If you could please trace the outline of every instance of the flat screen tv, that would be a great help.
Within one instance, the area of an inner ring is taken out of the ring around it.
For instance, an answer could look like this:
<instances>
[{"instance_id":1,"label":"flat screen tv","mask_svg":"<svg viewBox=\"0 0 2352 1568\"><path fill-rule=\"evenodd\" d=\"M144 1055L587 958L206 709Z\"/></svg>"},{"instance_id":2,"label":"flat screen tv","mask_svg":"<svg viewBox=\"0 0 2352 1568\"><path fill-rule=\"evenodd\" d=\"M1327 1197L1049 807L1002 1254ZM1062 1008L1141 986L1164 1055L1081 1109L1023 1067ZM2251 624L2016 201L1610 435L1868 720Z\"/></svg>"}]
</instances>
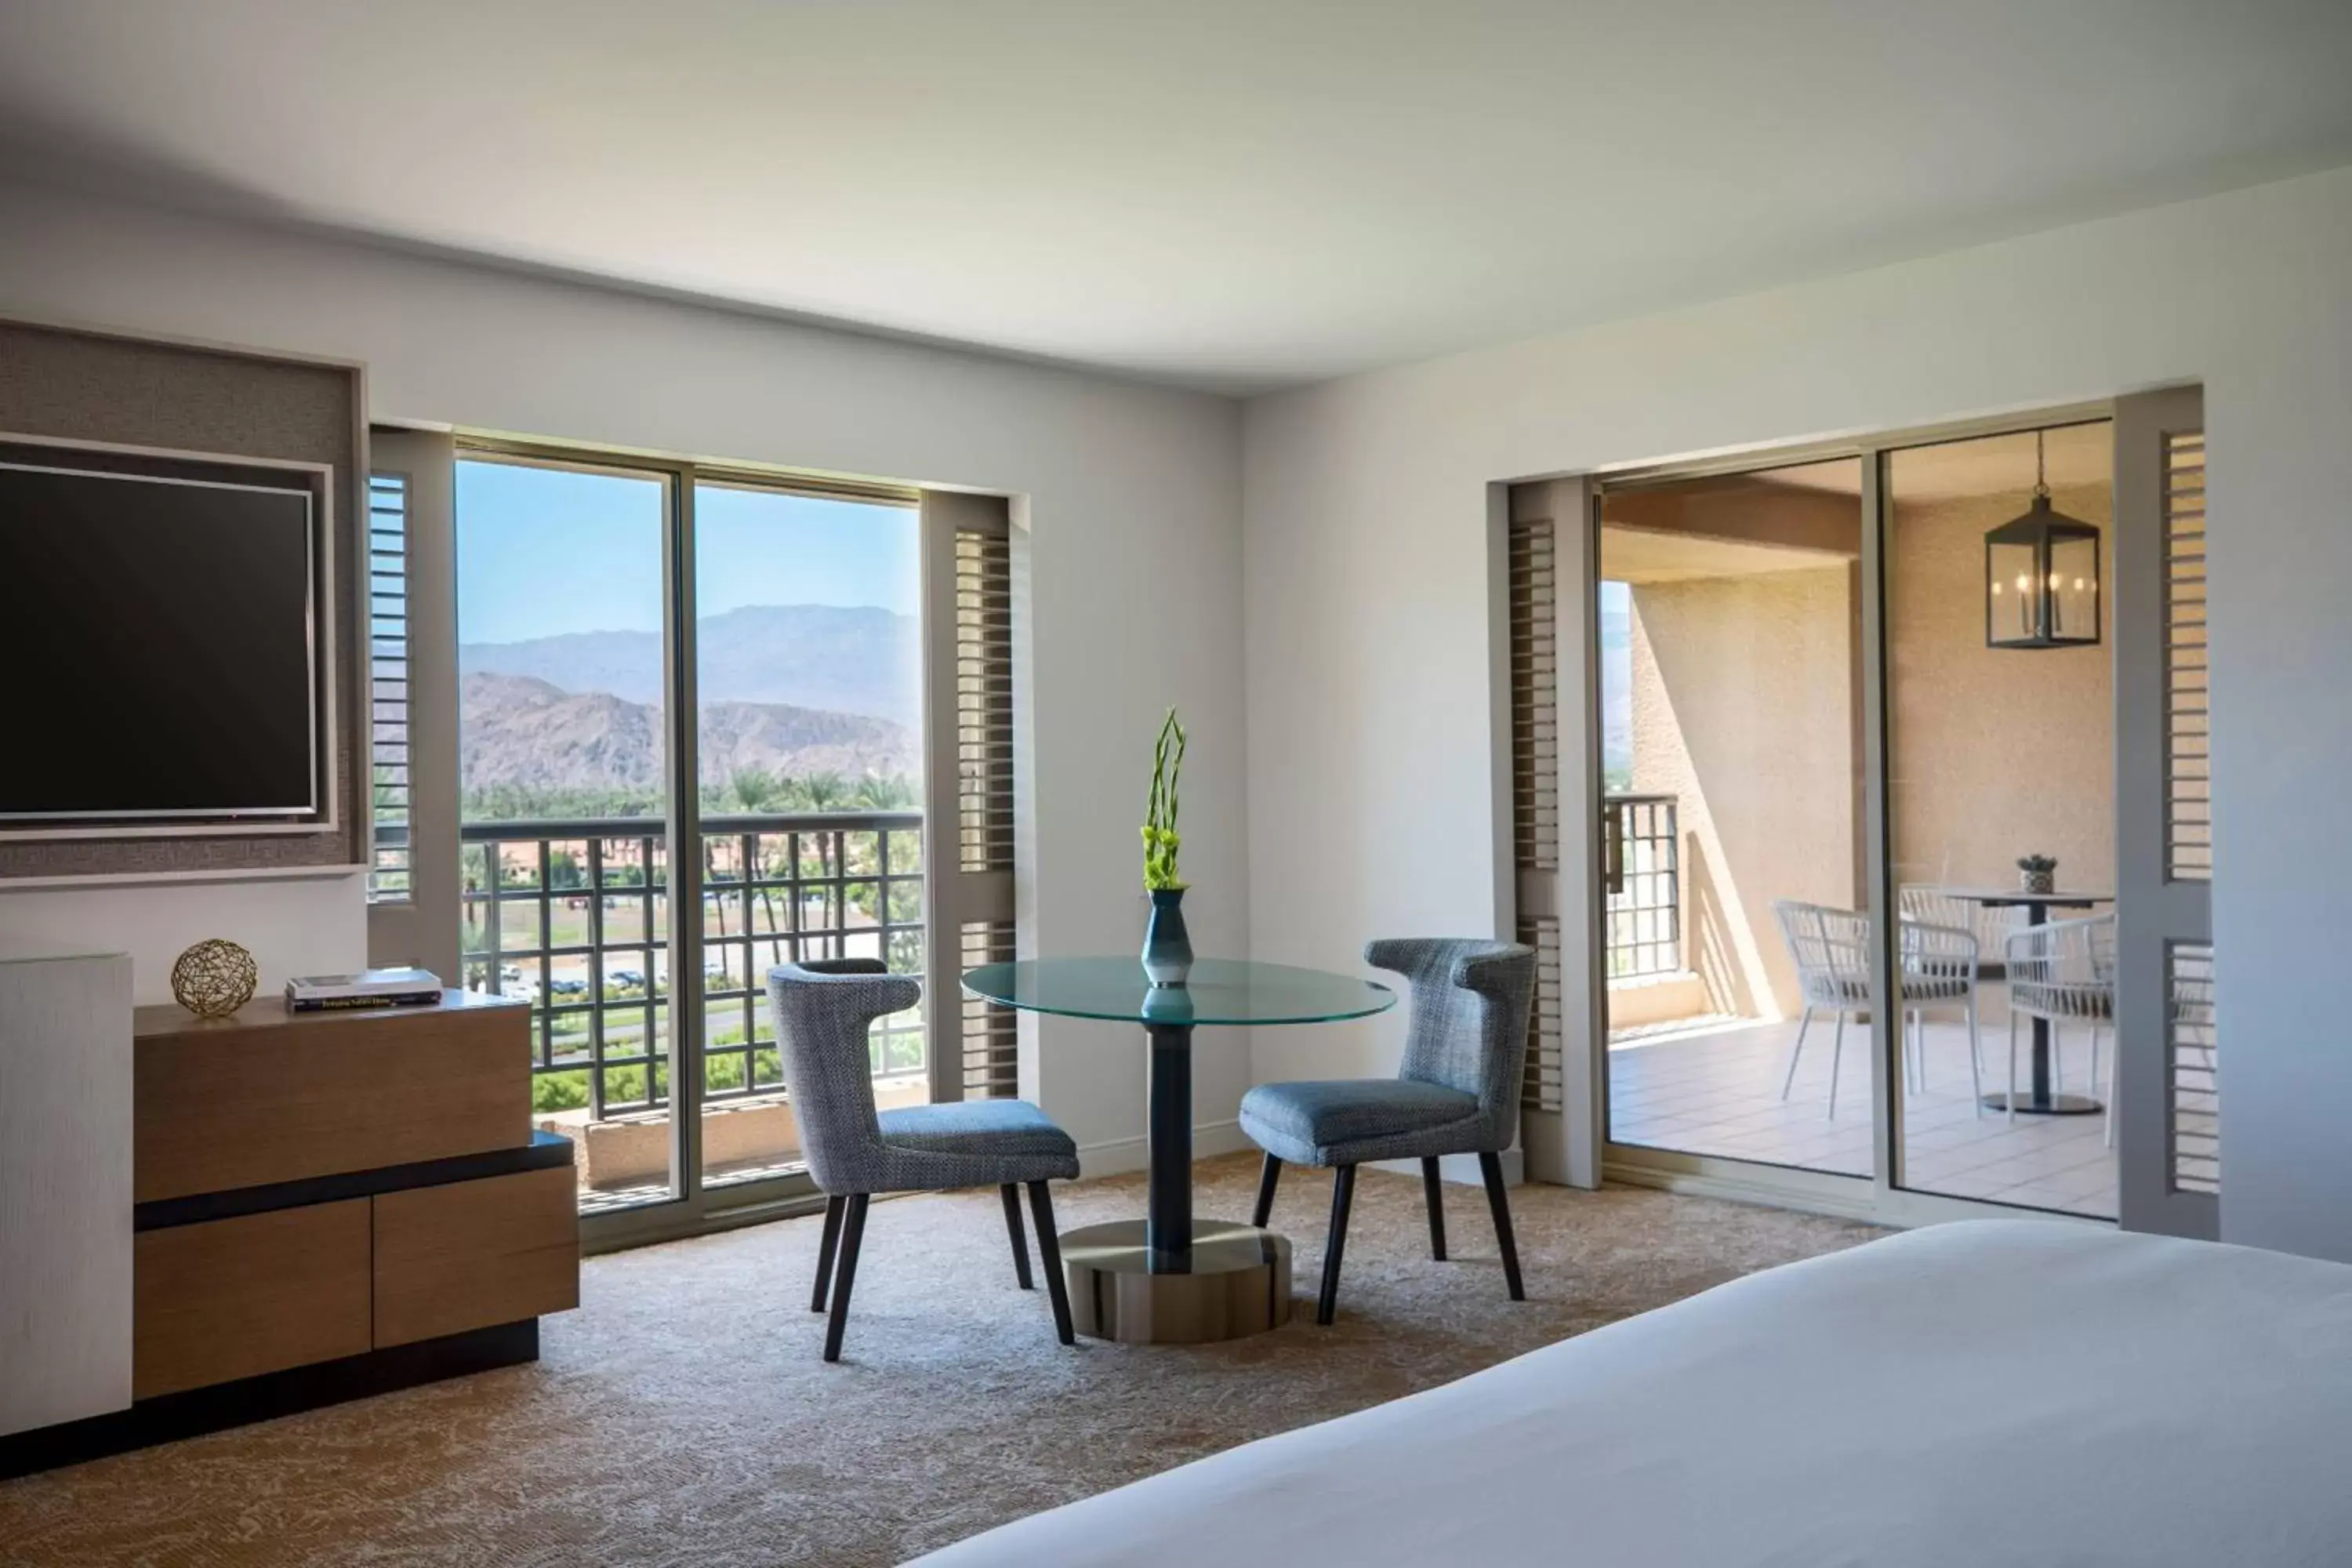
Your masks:
<instances>
[{"instance_id":1,"label":"flat screen tv","mask_svg":"<svg viewBox=\"0 0 2352 1568\"><path fill-rule=\"evenodd\" d=\"M0 822L299 817L320 811L319 683L312 500L308 490L42 466L0 458Z\"/></svg>"}]
</instances>

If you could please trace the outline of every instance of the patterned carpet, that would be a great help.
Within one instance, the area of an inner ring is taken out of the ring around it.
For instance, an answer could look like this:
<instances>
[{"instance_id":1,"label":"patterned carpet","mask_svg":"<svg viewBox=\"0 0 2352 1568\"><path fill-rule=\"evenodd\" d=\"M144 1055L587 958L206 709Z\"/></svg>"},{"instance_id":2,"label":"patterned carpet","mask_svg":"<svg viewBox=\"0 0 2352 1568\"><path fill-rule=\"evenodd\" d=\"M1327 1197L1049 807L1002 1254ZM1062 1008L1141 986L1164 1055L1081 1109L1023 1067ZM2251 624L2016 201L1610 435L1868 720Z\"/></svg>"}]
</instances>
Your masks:
<instances>
[{"instance_id":1,"label":"patterned carpet","mask_svg":"<svg viewBox=\"0 0 2352 1568\"><path fill-rule=\"evenodd\" d=\"M1330 1190L1328 1173L1287 1171L1273 1224L1296 1238L1300 1313L1286 1330L1223 1346L1169 1350L1054 1342L1045 1294L1017 1291L993 1191L877 1203L868 1225L844 1363L820 1363L822 1320L805 1310L819 1230L813 1217L589 1260L581 1310L546 1321L541 1362L0 1485L0 1563L11 1564L498 1564L880 1565L1242 1442L1406 1394L1759 1268L1853 1245L1875 1234L1861 1225L1637 1189L1520 1188L1513 1197L1529 1301L1507 1302L1481 1194L1448 1186L1450 1263L1430 1261L1417 1179L1366 1171L1359 1181L1338 1325L1315 1329L1311 1300ZM1056 1194L1064 1227L1140 1213L1139 1175L1078 1184ZM1201 1215L1246 1217L1256 1168L1252 1156L1227 1156L1198 1168Z\"/></svg>"}]
</instances>

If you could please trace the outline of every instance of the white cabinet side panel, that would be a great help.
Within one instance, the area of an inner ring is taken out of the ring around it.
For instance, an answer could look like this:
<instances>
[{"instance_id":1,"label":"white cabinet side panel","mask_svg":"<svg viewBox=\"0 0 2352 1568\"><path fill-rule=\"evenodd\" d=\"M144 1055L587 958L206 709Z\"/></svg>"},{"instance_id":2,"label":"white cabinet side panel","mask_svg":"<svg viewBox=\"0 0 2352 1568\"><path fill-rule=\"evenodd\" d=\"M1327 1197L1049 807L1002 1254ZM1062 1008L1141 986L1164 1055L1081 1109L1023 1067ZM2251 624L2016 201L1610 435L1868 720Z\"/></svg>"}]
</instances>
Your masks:
<instances>
[{"instance_id":1,"label":"white cabinet side panel","mask_svg":"<svg viewBox=\"0 0 2352 1568\"><path fill-rule=\"evenodd\" d=\"M0 961L0 1435L125 1408L131 1404L132 1368L132 1071L131 962L125 954Z\"/></svg>"}]
</instances>

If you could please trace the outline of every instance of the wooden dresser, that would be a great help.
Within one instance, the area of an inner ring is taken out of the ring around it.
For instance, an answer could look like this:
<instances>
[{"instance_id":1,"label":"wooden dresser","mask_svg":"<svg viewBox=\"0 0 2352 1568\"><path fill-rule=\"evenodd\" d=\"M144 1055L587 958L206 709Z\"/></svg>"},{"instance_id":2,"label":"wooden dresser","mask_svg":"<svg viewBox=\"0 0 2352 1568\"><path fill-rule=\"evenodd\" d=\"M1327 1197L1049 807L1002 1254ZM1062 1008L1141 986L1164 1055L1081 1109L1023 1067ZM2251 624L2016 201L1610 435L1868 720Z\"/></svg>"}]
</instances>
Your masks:
<instances>
[{"instance_id":1,"label":"wooden dresser","mask_svg":"<svg viewBox=\"0 0 2352 1568\"><path fill-rule=\"evenodd\" d=\"M133 1021L133 1405L125 1411L0 1439L3 1475L536 1356L538 1316L577 1305L579 1246L572 1145L530 1126L528 1006L451 991L438 1006L289 1015L278 1002L255 1002L230 1019L205 1022L174 1006L138 1008Z\"/></svg>"}]
</instances>

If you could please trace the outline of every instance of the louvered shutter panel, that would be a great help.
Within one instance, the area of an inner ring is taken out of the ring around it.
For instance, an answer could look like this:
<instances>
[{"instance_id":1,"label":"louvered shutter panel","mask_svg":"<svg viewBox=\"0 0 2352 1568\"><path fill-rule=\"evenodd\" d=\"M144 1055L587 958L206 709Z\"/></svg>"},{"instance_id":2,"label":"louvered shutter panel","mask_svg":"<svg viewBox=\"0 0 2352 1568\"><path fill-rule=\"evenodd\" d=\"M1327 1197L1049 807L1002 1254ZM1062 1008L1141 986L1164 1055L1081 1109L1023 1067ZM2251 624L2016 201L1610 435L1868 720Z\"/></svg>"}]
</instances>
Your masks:
<instances>
[{"instance_id":1,"label":"louvered shutter panel","mask_svg":"<svg viewBox=\"0 0 2352 1568\"><path fill-rule=\"evenodd\" d=\"M454 984L459 980L460 948L457 642L453 525L455 448L448 434L375 426L371 432L364 568L369 623L365 674L371 729L373 814L366 884L368 961L374 965L422 964Z\"/></svg>"},{"instance_id":2,"label":"louvered shutter panel","mask_svg":"<svg viewBox=\"0 0 2352 1568\"><path fill-rule=\"evenodd\" d=\"M1496 705L1497 724L1507 722L1509 823L1510 924L1517 939L1536 950L1538 969L1522 1091L1521 1144L1529 1178L1596 1187L1601 1182L1603 1131L1597 928L1592 898L1600 858L1600 796L1589 721L1597 699L1592 563L1595 486L1586 479L1570 479L1514 485L1488 542L1498 560L1489 584L1501 637L1494 679L1507 686L1507 702Z\"/></svg>"},{"instance_id":3,"label":"louvered shutter panel","mask_svg":"<svg viewBox=\"0 0 2352 1568\"><path fill-rule=\"evenodd\" d=\"M1513 831L1516 872L1556 875L1559 868L1559 700L1554 519L1544 516L1509 524L1507 572ZM1529 1110L1556 1112L1561 1109L1560 930L1557 914L1531 912L1522 900L1517 936L1538 954L1537 993L1524 1075L1523 1103Z\"/></svg>"},{"instance_id":4,"label":"louvered shutter panel","mask_svg":"<svg viewBox=\"0 0 2352 1568\"><path fill-rule=\"evenodd\" d=\"M2115 436L2118 828L2116 1046L2112 1106L2120 1166L2120 1216L2126 1228L2211 1237L2218 1229L2220 1084L2211 890L2215 870L2207 581L2206 444L2200 392L2186 389L2118 398Z\"/></svg>"},{"instance_id":5,"label":"louvered shutter panel","mask_svg":"<svg viewBox=\"0 0 2352 1568\"><path fill-rule=\"evenodd\" d=\"M964 527L955 532L955 689L960 867L966 872L1010 871L1013 862L1012 593L1010 536Z\"/></svg>"},{"instance_id":6,"label":"louvered shutter panel","mask_svg":"<svg viewBox=\"0 0 2352 1568\"><path fill-rule=\"evenodd\" d=\"M2213 874L2210 727L2210 674L2206 603L2205 436L2201 430L2168 432L2165 457L2166 805L2167 861L2174 880L2210 882ZM2219 1108L2215 1047L2212 948L2210 942L2175 942L2168 945L2167 1052L2171 1076L2171 1180L2176 1191L2219 1194Z\"/></svg>"},{"instance_id":7,"label":"louvered shutter panel","mask_svg":"<svg viewBox=\"0 0 2352 1568\"><path fill-rule=\"evenodd\" d=\"M2209 674L2206 605L2204 438L2202 432L2172 433L2167 437L2166 468L2165 574L2167 770L2167 858L2172 878L2210 881L2212 870Z\"/></svg>"},{"instance_id":8,"label":"louvered shutter panel","mask_svg":"<svg viewBox=\"0 0 2352 1568\"><path fill-rule=\"evenodd\" d=\"M378 471L369 477L367 543L368 666L372 752L373 826L367 897L372 904L411 900L413 859L408 597L408 476Z\"/></svg>"},{"instance_id":9,"label":"louvered shutter panel","mask_svg":"<svg viewBox=\"0 0 2352 1568\"><path fill-rule=\"evenodd\" d=\"M1007 502L1002 498L926 491L922 498L930 606L928 612L930 800L952 806L952 833L934 837L943 857L931 874L931 1017L940 1025L931 1066L936 1099L1012 1097L1018 1093L1018 1016L962 994L958 978L966 968L1014 958L1015 773L1016 737L1014 703L1015 553ZM957 1026L951 1041L943 1027L951 1017Z\"/></svg>"}]
</instances>

